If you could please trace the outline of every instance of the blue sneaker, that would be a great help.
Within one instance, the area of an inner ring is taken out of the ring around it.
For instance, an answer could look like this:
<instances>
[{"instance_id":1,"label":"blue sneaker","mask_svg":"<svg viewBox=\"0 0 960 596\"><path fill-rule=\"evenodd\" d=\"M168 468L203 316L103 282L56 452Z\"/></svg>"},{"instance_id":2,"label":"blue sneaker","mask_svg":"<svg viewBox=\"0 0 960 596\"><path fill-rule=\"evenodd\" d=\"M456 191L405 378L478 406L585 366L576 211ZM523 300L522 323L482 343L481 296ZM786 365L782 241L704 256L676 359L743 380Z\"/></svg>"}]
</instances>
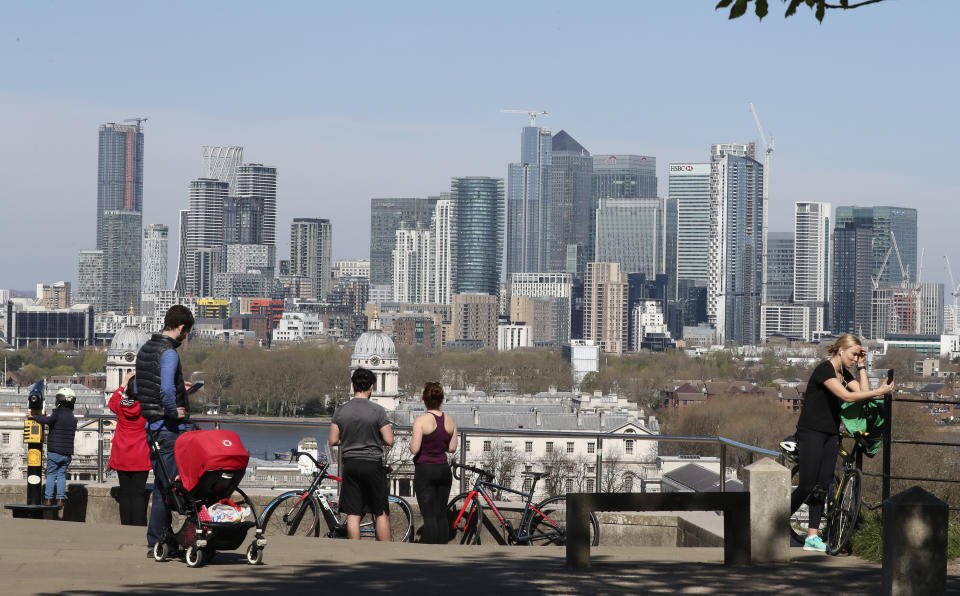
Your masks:
<instances>
[{"instance_id":1,"label":"blue sneaker","mask_svg":"<svg viewBox=\"0 0 960 596\"><path fill-rule=\"evenodd\" d=\"M818 535L815 535L806 539L803 546L803 550L807 551L811 551L825 553L826 551L826 545Z\"/></svg>"}]
</instances>

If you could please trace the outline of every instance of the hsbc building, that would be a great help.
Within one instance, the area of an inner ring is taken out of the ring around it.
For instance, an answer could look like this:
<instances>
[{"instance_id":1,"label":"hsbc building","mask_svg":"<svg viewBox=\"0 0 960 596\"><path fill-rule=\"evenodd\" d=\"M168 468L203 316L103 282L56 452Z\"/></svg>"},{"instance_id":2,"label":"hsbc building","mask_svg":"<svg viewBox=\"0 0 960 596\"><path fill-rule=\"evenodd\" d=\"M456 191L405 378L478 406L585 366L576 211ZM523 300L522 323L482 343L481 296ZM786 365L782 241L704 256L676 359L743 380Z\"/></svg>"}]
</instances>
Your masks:
<instances>
[{"instance_id":1,"label":"hsbc building","mask_svg":"<svg viewBox=\"0 0 960 596\"><path fill-rule=\"evenodd\" d=\"M707 280L708 276L707 258L709 246L710 222L710 179L711 167L710 163L683 163L669 163L669 198L677 201L677 264L676 279L681 280Z\"/></svg>"}]
</instances>

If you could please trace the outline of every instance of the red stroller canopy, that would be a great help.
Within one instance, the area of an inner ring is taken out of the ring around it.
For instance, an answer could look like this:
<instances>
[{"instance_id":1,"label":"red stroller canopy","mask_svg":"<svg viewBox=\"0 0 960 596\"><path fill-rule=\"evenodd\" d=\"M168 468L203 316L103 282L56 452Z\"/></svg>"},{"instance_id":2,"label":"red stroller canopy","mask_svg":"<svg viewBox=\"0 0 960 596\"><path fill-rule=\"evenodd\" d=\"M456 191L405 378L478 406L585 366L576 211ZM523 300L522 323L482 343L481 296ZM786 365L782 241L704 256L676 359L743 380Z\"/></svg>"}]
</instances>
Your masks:
<instances>
[{"instance_id":1,"label":"red stroller canopy","mask_svg":"<svg viewBox=\"0 0 960 596\"><path fill-rule=\"evenodd\" d=\"M234 470L242 472L246 469L249 456L239 437L235 432L227 430L199 430L185 433L178 438L175 445L175 457L181 481L187 491L192 490L205 472L212 470Z\"/></svg>"}]
</instances>

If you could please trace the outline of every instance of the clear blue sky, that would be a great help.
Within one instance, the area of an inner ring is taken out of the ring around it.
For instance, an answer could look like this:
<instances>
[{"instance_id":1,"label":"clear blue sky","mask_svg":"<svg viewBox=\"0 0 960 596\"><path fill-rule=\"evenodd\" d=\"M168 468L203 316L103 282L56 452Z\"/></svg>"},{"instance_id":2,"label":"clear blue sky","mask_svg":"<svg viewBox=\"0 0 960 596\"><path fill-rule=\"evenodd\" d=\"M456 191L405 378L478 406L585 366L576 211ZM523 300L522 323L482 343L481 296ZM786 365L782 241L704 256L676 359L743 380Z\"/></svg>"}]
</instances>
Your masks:
<instances>
[{"instance_id":1,"label":"clear blue sky","mask_svg":"<svg viewBox=\"0 0 960 596\"><path fill-rule=\"evenodd\" d=\"M95 245L97 129L101 123L146 115L144 222L171 226L171 255L176 251L177 210L187 207L187 181L199 175L201 144L243 145L246 159L279 167L278 253L285 258L292 217L328 217L334 224L334 258L368 257L370 197L423 196L448 190L452 175L505 176L507 163L518 159L521 116L501 115L500 108L547 109L543 125L566 130L593 153L643 153L658 158L661 196L666 196L668 161L706 161L710 142L752 141L759 138L747 105L751 100L777 141L772 170L770 230L791 230L793 201L820 200L839 205L905 205L919 208L920 248L926 247L925 281L947 281L942 255L949 253L960 275L960 250L955 249L959 187L954 160L958 127L955 24L960 16L960 2L891 0L845 13L831 11L821 26L804 6L795 17L784 19L781 2L771 2L771 15L760 24L751 16L732 22L713 8L715 0L592 2L53 2L0 0L0 234L5 252L0 269L0 287L29 289L38 281L76 280L77 251Z\"/></svg>"}]
</instances>

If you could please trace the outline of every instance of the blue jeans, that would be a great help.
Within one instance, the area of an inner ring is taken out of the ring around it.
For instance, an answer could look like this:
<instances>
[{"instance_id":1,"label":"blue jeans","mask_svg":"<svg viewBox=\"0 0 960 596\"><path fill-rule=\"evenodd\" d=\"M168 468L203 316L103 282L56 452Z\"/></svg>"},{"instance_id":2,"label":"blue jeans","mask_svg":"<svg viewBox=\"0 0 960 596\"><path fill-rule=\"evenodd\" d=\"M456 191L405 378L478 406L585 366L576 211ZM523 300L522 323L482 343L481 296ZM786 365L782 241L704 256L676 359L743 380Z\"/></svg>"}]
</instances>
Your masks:
<instances>
[{"instance_id":1,"label":"blue jeans","mask_svg":"<svg viewBox=\"0 0 960 596\"><path fill-rule=\"evenodd\" d=\"M73 456L51 452L47 452L46 484L44 492L45 499L53 499L55 494L57 499L66 499L66 470Z\"/></svg>"},{"instance_id":2,"label":"blue jeans","mask_svg":"<svg viewBox=\"0 0 960 596\"><path fill-rule=\"evenodd\" d=\"M171 522L171 515L164 501L164 490L167 485L167 478L174 479L178 473L174 452L175 443L180 434L165 430L153 431L147 430L147 441L157 440L159 447L156 454L151 449L151 462L154 473L154 487L152 495L152 506L147 533L147 543L150 548L162 539L165 529L172 535ZM163 465L163 470L160 466L161 461Z\"/></svg>"}]
</instances>

